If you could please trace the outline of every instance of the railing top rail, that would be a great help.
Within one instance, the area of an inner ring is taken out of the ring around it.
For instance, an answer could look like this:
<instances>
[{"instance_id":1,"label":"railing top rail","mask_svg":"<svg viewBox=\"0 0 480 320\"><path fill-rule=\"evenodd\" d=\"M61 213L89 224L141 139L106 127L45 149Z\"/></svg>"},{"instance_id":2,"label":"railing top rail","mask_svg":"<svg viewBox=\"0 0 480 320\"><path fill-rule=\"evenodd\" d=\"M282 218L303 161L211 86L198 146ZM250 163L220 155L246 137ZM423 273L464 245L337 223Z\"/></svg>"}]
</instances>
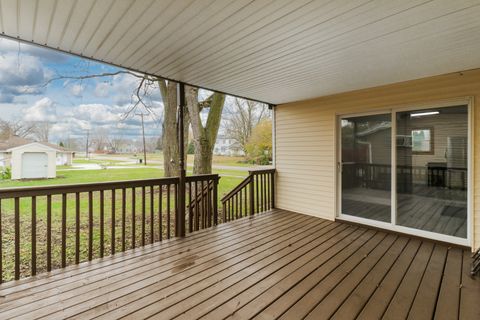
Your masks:
<instances>
[{"instance_id":1,"label":"railing top rail","mask_svg":"<svg viewBox=\"0 0 480 320\"><path fill-rule=\"evenodd\" d=\"M262 174L267 173L274 173L276 169L274 168L269 168L265 169L256 169L250 170L248 171L250 175Z\"/></svg>"},{"instance_id":2,"label":"railing top rail","mask_svg":"<svg viewBox=\"0 0 480 320\"><path fill-rule=\"evenodd\" d=\"M198 174L200 175L185 176L186 182L192 182L210 180L219 180L220 178L218 174Z\"/></svg>"},{"instance_id":3,"label":"railing top rail","mask_svg":"<svg viewBox=\"0 0 480 320\"><path fill-rule=\"evenodd\" d=\"M180 181L178 177L170 177L168 178L142 179L136 180L127 180L108 182L74 184L52 185L25 187L17 187L0 189L0 199L5 199L18 197L41 196L54 195L68 193L84 192L128 188L147 186L158 185L176 184ZM209 174L207 175L203 175L187 176L185 181L190 182L212 180L218 181L219 177L218 174Z\"/></svg>"},{"instance_id":4,"label":"railing top rail","mask_svg":"<svg viewBox=\"0 0 480 320\"><path fill-rule=\"evenodd\" d=\"M223 202L227 200L234 195L240 190L250 183L251 179L252 179L252 175L249 175L239 184L232 190L224 196L221 198L221 202Z\"/></svg>"}]
</instances>

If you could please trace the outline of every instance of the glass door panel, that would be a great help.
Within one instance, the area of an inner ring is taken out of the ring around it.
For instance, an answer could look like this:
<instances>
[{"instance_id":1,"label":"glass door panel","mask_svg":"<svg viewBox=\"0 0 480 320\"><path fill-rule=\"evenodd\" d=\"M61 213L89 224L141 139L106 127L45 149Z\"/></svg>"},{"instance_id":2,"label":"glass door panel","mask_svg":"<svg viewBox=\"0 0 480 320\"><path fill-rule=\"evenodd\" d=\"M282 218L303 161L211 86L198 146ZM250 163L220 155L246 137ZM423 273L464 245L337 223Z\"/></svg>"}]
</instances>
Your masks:
<instances>
[{"instance_id":1,"label":"glass door panel","mask_svg":"<svg viewBox=\"0 0 480 320\"><path fill-rule=\"evenodd\" d=\"M397 224L402 226L459 237L467 238L467 230L468 132L468 106L456 106L444 108L400 112L396 113L396 154Z\"/></svg>"},{"instance_id":2,"label":"glass door panel","mask_svg":"<svg viewBox=\"0 0 480 320\"><path fill-rule=\"evenodd\" d=\"M343 214L385 222L391 222L391 114L380 114L357 117L341 118L341 206Z\"/></svg>"}]
</instances>

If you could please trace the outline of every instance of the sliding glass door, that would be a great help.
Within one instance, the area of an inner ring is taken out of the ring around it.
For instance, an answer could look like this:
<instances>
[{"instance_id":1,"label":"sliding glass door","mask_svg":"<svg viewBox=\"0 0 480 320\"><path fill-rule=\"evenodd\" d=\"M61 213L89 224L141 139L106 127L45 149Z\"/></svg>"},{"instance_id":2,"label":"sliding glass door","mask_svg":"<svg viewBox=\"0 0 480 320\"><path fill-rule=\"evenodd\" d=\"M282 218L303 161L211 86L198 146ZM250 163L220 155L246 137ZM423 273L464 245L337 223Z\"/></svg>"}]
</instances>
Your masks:
<instances>
[{"instance_id":1,"label":"sliding glass door","mask_svg":"<svg viewBox=\"0 0 480 320\"><path fill-rule=\"evenodd\" d=\"M466 239L468 227L468 153L469 117L467 104L433 109L401 111L384 114L340 117L340 206L342 216L386 227L401 231L420 231Z\"/></svg>"},{"instance_id":2,"label":"sliding glass door","mask_svg":"<svg viewBox=\"0 0 480 320\"><path fill-rule=\"evenodd\" d=\"M397 143L396 152L397 180L397 199L396 212L398 225L463 238L467 237L468 144L468 106L455 106L445 108L400 112L396 113L396 134L405 143Z\"/></svg>"},{"instance_id":3,"label":"sliding glass door","mask_svg":"<svg viewBox=\"0 0 480 320\"><path fill-rule=\"evenodd\" d=\"M341 200L342 213L353 216L386 222L391 222L391 114L381 114L357 117L341 118L341 165L342 169Z\"/></svg>"}]
</instances>

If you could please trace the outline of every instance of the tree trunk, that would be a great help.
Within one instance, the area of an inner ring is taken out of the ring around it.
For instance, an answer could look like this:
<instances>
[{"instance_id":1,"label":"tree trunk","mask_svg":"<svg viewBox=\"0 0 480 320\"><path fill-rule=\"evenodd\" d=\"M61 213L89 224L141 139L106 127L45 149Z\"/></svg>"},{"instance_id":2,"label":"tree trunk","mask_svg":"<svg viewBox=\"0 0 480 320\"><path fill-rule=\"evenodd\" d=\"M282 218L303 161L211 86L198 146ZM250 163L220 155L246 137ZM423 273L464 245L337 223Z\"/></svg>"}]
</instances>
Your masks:
<instances>
[{"instance_id":1,"label":"tree trunk","mask_svg":"<svg viewBox=\"0 0 480 320\"><path fill-rule=\"evenodd\" d=\"M164 115L162 141L163 147L164 176L169 177L178 176L180 168L179 165L179 143L177 114L178 110L177 99L177 83L160 79L158 81L164 105ZM188 144L188 129L190 123L188 113L185 111L184 124L185 148L186 151ZM187 155L185 153L185 164Z\"/></svg>"},{"instance_id":2,"label":"tree trunk","mask_svg":"<svg viewBox=\"0 0 480 320\"><path fill-rule=\"evenodd\" d=\"M206 139L200 139L195 145L195 150L194 165L193 170L194 174L212 174L212 168L213 150L214 142L212 146Z\"/></svg>"},{"instance_id":3,"label":"tree trunk","mask_svg":"<svg viewBox=\"0 0 480 320\"><path fill-rule=\"evenodd\" d=\"M198 89L193 87L187 86L186 89L186 99L193 133L195 152L193 174L210 174L212 171L212 165L213 151L220 125L221 118L225 100L225 95L217 93L213 93L208 99L202 102L202 108L198 101ZM205 127L203 126L200 115L203 108L209 108L208 116Z\"/></svg>"}]
</instances>

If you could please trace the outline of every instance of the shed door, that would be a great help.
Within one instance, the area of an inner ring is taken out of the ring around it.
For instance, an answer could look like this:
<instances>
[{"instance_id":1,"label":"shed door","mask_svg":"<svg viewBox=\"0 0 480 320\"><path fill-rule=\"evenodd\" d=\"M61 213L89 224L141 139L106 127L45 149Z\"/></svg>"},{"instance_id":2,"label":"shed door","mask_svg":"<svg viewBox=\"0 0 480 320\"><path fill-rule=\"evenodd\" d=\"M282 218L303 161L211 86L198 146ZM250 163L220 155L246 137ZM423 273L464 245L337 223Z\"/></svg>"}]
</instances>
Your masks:
<instances>
[{"instance_id":1,"label":"shed door","mask_svg":"<svg viewBox=\"0 0 480 320\"><path fill-rule=\"evenodd\" d=\"M27 152L22 155L22 178L26 179L41 178L46 178L48 175L48 157L47 153L37 152Z\"/></svg>"}]
</instances>

